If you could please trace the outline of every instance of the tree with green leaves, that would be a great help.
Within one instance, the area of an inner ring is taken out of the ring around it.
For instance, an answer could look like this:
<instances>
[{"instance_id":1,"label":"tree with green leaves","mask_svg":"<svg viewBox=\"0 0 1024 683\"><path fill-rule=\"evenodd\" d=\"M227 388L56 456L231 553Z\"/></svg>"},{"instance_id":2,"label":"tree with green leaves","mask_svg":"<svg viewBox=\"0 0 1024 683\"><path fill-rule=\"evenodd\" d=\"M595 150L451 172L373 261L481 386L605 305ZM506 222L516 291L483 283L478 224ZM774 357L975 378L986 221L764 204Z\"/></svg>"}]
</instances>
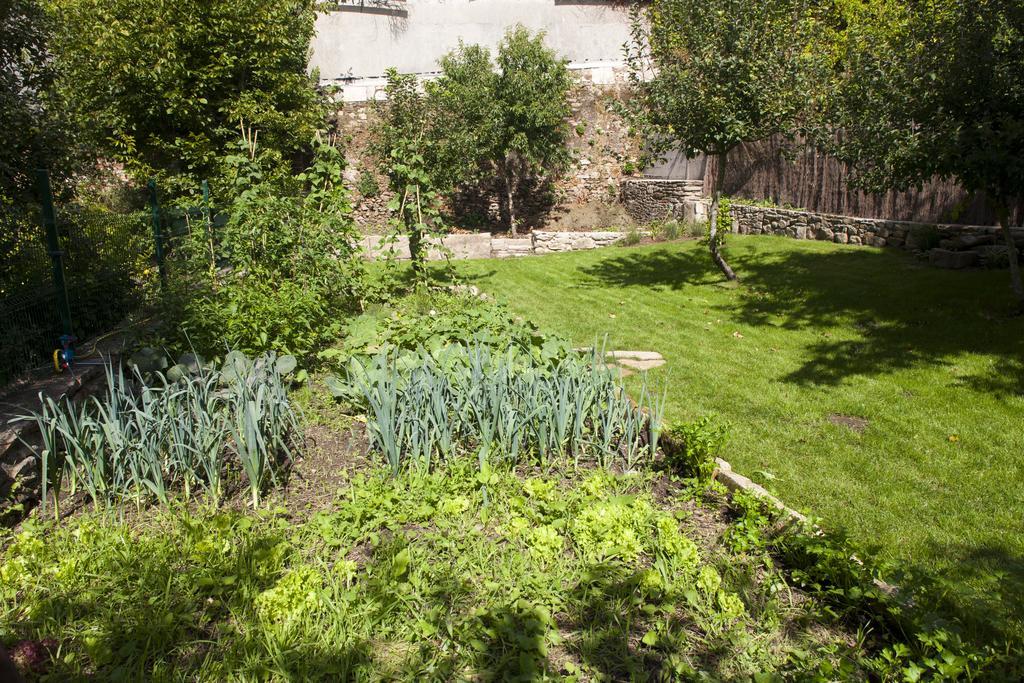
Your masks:
<instances>
[{"instance_id":1,"label":"tree with green leaves","mask_svg":"<svg viewBox=\"0 0 1024 683\"><path fill-rule=\"evenodd\" d=\"M433 163L446 188L497 176L502 190L501 204L511 235L518 235L519 213L516 202L523 182L531 178L553 177L563 170L571 159L567 144L568 128L567 121L572 112L567 97L573 83L565 62L543 44L543 32L532 35L521 25L508 30L498 48L496 63L492 62L489 49L478 45L462 45L441 59L441 77L425 85L436 126L434 139L440 141L433 155Z\"/></svg>"},{"instance_id":2,"label":"tree with green leaves","mask_svg":"<svg viewBox=\"0 0 1024 683\"><path fill-rule=\"evenodd\" d=\"M294 161L320 128L326 111L315 74L307 74L307 57L314 30L316 0L44 0L55 23L52 45L60 92L82 130L91 137L101 152L120 162L136 177L160 176L166 189L194 192L200 179L217 176L242 122L260 131L260 147L279 157L280 174L287 175Z\"/></svg>"},{"instance_id":3,"label":"tree with green leaves","mask_svg":"<svg viewBox=\"0 0 1024 683\"><path fill-rule=\"evenodd\" d=\"M496 111L492 140L487 155L502 181L506 214L511 235L517 235L518 216L515 202L522 182L530 177L555 175L566 167L571 158L566 142L568 137L568 119L572 113L567 96L573 83L565 61L544 45L542 32L532 36L521 24L508 31L498 48L497 57L498 74L493 81L493 99Z\"/></svg>"},{"instance_id":4,"label":"tree with green leaves","mask_svg":"<svg viewBox=\"0 0 1024 683\"><path fill-rule=\"evenodd\" d=\"M395 69L388 69L384 98L376 102L377 122L374 128L371 148L388 177L390 188L394 195L388 208L394 213L397 230L408 234L410 254L414 275L421 280L426 274L426 239L433 234L439 234L443 226L440 216L438 186L454 173L438 160L438 155L444 153L443 140L434 135L440 123L428 98L421 92L415 75L398 73Z\"/></svg>"},{"instance_id":5,"label":"tree with green leaves","mask_svg":"<svg viewBox=\"0 0 1024 683\"><path fill-rule=\"evenodd\" d=\"M6 0L0 3L0 111L0 200L21 201L33 195L34 169L49 167L59 152L61 140L52 105L53 74L47 45L49 28L45 14L35 0Z\"/></svg>"},{"instance_id":6,"label":"tree with green leaves","mask_svg":"<svg viewBox=\"0 0 1024 683\"><path fill-rule=\"evenodd\" d=\"M831 148L858 171L855 182L865 189L877 191L917 187L935 177L956 179L967 191L984 194L995 209L1008 253L1012 291L1020 307L1024 310L1024 291L1016 245L1010 230L1009 207L1024 196L1024 6L1017 0L873 0L867 3L837 2L839 32L836 94L828 118L839 142Z\"/></svg>"},{"instance_id":7,"label":"tree with green leaves","mask_svg":"<svg viewBox=\"0 0 1024 683\"><path fill-rule=\"evenodd\" d=\"M631 40L627 47L626 58L633 94L624 111L657 154L677 148L690 158L703 154L715 157L717 170L709 227L709 248L714 261L729 281L737 277L722 255L718 216L729 153L740 144L762 140L774 135L795 136L808 119L815 103L817 78L822 62L809 47L813 44L815 23L810 5L802 0L653 0L645 10L634 9Z\"/></svg>"},{"instance_id":8,"label":"tree with green leaves","mask_svg":"<svg viewBox=\"0 0 1024 683\"><path fill-rule=\"evenodd\" d=\"M543 34L532 35L519 25L508 32L498 48L497 63L492 62L490 52L483 46L462 44L440 60L441 76L420 88L415 77L389 70L383 98L376 105L378 122L374 131L372 149L385 171L395 197L392 204L400 227L409 237L414 273L424 273L424 237L441 231L439 197L460 186L497 176L501 180L503 209L512 235L518 234L518 216L516 198L525 179L558 173L571 158L567 145L568 93L572 82L565 63L543 45Z\"/></svg>"},{"instance_id":9,"label":"tree with green leaves","mask_svg":"<svg viewBox=\"0 0 1024 683\"><path fill-rule=\"evenodd\" d=\"M441 73L439 78L425 82L426 105L430 110L431 135L430 164L438 187L448 191L461 185L478 181L485 177L501 121L496 99L498 77L488 49L482 46L460 44L458 48L443 56L439 62Z\"/></svg>"}]
</instances>

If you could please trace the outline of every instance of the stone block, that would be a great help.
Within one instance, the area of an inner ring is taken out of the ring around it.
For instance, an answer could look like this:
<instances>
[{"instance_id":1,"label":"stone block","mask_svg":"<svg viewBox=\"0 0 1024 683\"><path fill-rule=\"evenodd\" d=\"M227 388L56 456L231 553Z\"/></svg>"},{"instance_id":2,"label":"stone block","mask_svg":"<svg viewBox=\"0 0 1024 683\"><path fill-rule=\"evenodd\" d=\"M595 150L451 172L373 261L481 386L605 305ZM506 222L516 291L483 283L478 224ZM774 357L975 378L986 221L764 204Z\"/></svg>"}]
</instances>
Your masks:
<instances>
[{"instance_id":1,"label":"stone block","mask_svg":"<svg viewBox=\"0 0 1024 683\"><path fill-rule=\"evenodd\" d=\"M363 238L362 244L370 260L374 260L386 258L389 252L393 252L396 259L401 260L409 260L411 257L408 237L402 236L395 237L393 242L385 242L385 237L381 235L369 235Z\"/></svg>"},{"instance_id":2,"label":"stone block","mask_svg":"<svg viewBox=\"0 0 1024 683\"><path fill-rule=\"evenodd\" d=\"M496 258L517 257L530 255L534 253L534 246L532 240L528 239L495 238L490 241L490 255Z\"/></svg>"},{"instance_id":3,"label":"stone block","mask_svg":"<svg viewBox=\"0 0 1024 683\"><path fill-rule=\"evenodd\" d=\"M469 259L488 258L492 252L491 237L487 234L461 234L457 235L447 235L442 240L443 245L452 252L452 258L461 259ZM443 259L443 254L438 249L431 249L429 258Z\"/></svg>"},{"instance_id":4,"label":"stone block","mask_svg":"<svg viewBox=\"0 0 1024 683\"><path fill-rule=\"evenodd\" d=\"M928 260L931 265L938 268L951 269L961 269L971 267L977 264L979 256L977 252L971 251L955 251L944 249L932 249L928 251Z\"/></svg>"},{"instance_id":5,"label":"stone block","mask_svg":"<svg viewBox=\"0 0 1024 683\"><path fill-rule=\"evenodd\" d=\"M1008 266L1008 251L1005 245L981 245L973 249L972 252L978 254L979 260L979 265L983 265L989 267L1004 267Z\"/></svg>"},{"instance_id":6,"label":"stone block","mask_svg":"<svg viewBox=\"0 0 1024 683\"><path fill-rule=\"evenodd\" d=\"M615 231L591 231L593 232L582 233L599 243L609 243L614 242L620 239L625 235L621 232Z\"/></svg>"}]
</instances>

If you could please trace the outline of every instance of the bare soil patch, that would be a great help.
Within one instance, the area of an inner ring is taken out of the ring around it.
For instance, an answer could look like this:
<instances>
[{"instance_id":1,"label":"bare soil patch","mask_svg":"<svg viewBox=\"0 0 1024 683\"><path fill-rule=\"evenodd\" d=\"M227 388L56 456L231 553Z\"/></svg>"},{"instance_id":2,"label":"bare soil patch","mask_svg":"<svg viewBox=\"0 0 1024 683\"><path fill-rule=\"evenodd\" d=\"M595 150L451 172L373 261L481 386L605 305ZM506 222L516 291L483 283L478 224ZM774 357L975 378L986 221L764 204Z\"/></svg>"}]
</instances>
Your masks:
<instances>
[{"instance_id":1,"label":"bare soil patch","mask_svg":"<svg viewBox=\"0 0 1024 683\"><path fill-rule=\"evenodd\" d=\"M863 418L833 413L828 416L828 421L835 425L846 427L858 434L862 433L868 426L870 422Z\"/></svg>"}]
</instances>

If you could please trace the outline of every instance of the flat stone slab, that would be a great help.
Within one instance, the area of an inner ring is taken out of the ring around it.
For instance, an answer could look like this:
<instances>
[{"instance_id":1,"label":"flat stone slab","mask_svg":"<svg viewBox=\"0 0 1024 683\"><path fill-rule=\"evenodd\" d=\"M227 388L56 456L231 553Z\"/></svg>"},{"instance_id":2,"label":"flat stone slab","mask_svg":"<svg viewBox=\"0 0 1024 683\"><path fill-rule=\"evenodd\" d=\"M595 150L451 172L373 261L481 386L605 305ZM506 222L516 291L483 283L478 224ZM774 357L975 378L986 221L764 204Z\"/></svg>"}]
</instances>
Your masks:
<instances>
[{"instance_id":1,"label":"flat stone slab","mask_svg":"<svg viewBox=\"0 0 1024 683\"><path fill-rule=\"evenodd\" d=\"M495 258L519 257L533 255L534 251L534 247L532 239L494 238L490 240L490 255Z\"/></svg>"},{"instance_id":2,"label":"flat stone slab","mask_svg":"<svg viewBox=\"0 0 1024 683\"><path fill-rule=\"evenodd\" d=\"M634 374L633 370L628 368L622 367L613 363L608 363L606 367L616 373L620 378L624 378L630 376Z\"/></svg>"},{"instance_id":3,"label":"flat stone slab","mask_svg":"<svg viewBox=\"0 0 1024 683\"><path fill-rule=\"evenodd\" d=\"M660 353L651 351L625 350L617 350L606 353L606 360L613 361L608 363L608 367L614 367L619 366L635 370L646 371L664 365L666 362Z\"/></svg>"},{"instance_id":4,"label":"flat stone slab","mask_svg":"<svg viewBox=\"0 0 1024 683\"><path fill-rule=\"evenodd\" d=\"M662 356L659 352L647 351L623 350L616 350L608 353L607 356L617 360L628 359L640 361L650 361L663 360Z\"/></svg>"},{"instance_id":5,"label":"flat stone slab","mask_svg":"<svg viewBox=\"0 0 1024 683\"><path fill-rule=\"evenodd\" d=\"M659 367L665 364L664 359L641 360L629 359L618 359L618 364L642 371Z\"/></svg>"},{"instance_id":6,"label":"flat stone slab","mask_svg":"<svg viewBox=\"0 0 1024 683\"><path fill-rule=\"evenodd\" d=\"M928 258L930 265L938 268L949 269L962 269L971 267L976 265L979 256L977 252L973 251L952 251L944 249L931 249L928 253Z\"/></svg>"}]
</instances>

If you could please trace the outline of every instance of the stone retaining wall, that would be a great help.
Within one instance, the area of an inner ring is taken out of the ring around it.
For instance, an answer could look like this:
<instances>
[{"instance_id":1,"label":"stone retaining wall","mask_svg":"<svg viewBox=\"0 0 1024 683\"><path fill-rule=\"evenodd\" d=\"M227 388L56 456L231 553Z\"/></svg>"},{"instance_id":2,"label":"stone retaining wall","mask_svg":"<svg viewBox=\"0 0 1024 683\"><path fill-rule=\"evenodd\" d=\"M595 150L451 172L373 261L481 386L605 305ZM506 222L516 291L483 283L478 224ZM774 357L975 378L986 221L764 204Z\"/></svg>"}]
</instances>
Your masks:
<instances>
[{"instance_id":1,"label":"stone retaining wall","mask_svg":"<svg viewBox=\"0 0 1024 683\"><path fill-rule=\"evenodd\" d=\"M439 242L451 252L450 258L460 259L505 258L593 249L612 245L624 237L626 233L614 231L562 232L548 231L534 231L531 235L516 239L492 237L488 234L462 234L448 235L439 240L428 241L428 260L441 260L446 256L439 248ZM388 243L383 235L366 235L360 242L370 259L380 258L390 250L394 251L396 260L408 260L410 256L408 237L401 236Z\"/></svg>"},{"instance_id":2,"label":"stone retaining wall","mask_svg":"<svg viewBox=\"0 0 1024 683\"><path fill-rule=\"evenodd\" d=\"M805 211L731 203L733 232L754 235L764 234L878 247L888 246L913 250L922 250L937 247L956 249L988 245L997 247L1003 243L997 227L918 223L822 214ZM1019 246L1024 240L1024 228L1012 228Z\"/></svg>"},{"instance_id":3,"label":"stone retaining wall","mask_svg":"<svg viewBox=\"0 0 1024 683\"><path fill-rule=\"evenodd\" d=\"M639 222L669 219L696 220L706 218L702 180L683 180L648 178L628 178L622 180L620 187L620 196L627 211L632 218Z\"/></svg>"},{"instance_id":4,"label":"stone retaining wall","mask_svg":"<svg viewBox=\"0 0 1024 683\"><path fill-rule=\"evenodd\" d=\"M567 145L575 161L553 182L524 183L517 198L517 214L524 229L564 230L613 228L623 225L629 219L618 202L619 180L636 172L640 153L637 140L629 135L628 127L610 105L624 87L617 76L614 83L594 82L594 71L574 72L574 85L568 97L572 113L567 123L570 130ZM346 141L344 149L347 167L344 173L345 185L352 191L353 219L365 232L383 232L390 218L388 203L394 197L388 188L388 180L370 150L373 129L378 116L371 102L347 103L334 114L335 124ZM505 224L498 202L504 188L495 176L445 197L444 207L453 225L467 229Z\"/></svg>"}]
</instances>

